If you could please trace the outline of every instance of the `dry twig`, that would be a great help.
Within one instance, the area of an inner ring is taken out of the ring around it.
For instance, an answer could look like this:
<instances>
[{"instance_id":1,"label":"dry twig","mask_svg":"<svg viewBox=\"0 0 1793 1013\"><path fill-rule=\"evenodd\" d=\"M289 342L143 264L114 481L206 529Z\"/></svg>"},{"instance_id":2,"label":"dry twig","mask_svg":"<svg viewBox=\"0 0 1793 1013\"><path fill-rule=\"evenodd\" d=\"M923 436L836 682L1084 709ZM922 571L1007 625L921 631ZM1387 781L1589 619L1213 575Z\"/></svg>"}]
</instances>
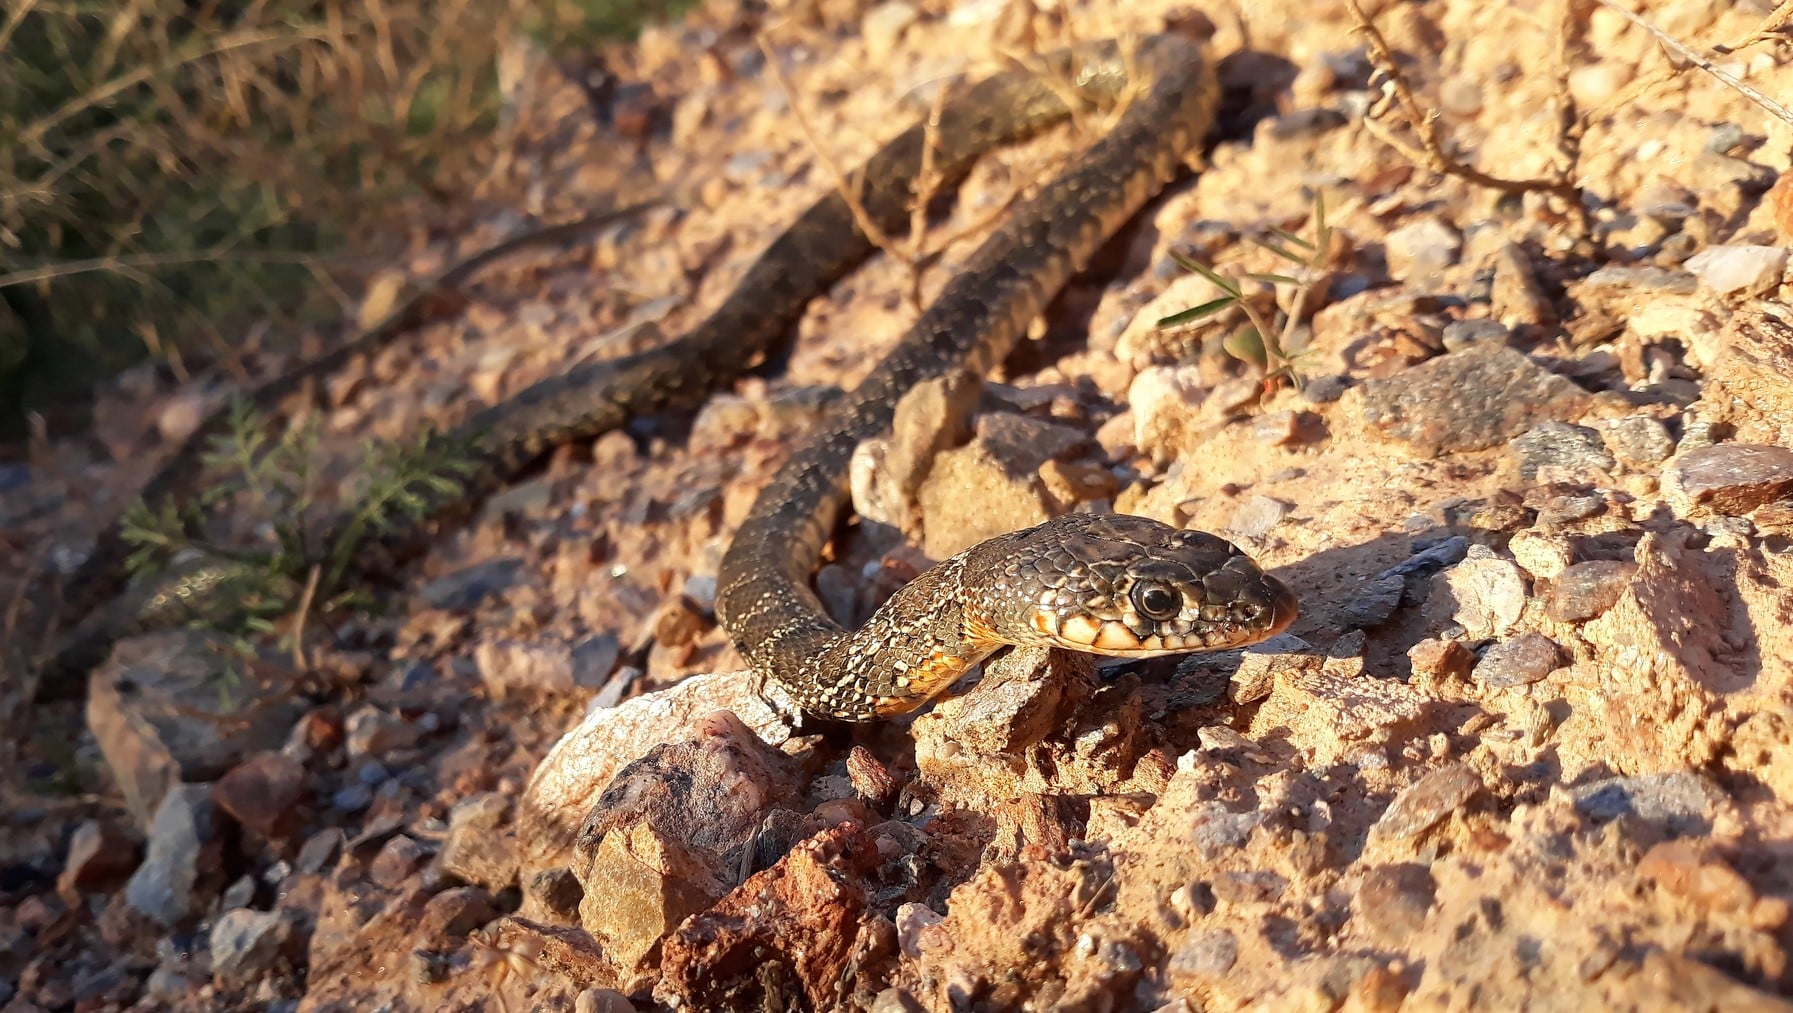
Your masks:
<instances>
[{"instance_id":1,"label":"dry twig","mask_svg":"<svg viewBox=\"0 0 1793 1013\"><path fill-rule=\"evenodd\" d=\"M1661 46L1680 59L1701 70L1756 104L1784 123L1793 126L1793 112L1752 86L1740 80L1688 46L1613 0L1594 0L1627 21L1653 36ZM1793 15L1789 13L1790 3L1785 3L1772 13L1754 35L1723 51L1749 44L1764 38L1778 38Z\"/></svg>"},{"instance_id":2,"label":"dry twig","mask_svg":"<svg viewBox=\"0 0 1793 1013\"><path fill-rule=\"evenodd\" d=\"M1408 141L1378 122L1378 109L1372 109L1363 122L1370 132L1414 163L1440 175L1455 176L1471 183L1506 193L1542 192L1556 196L1566 204L1584 235L1590 223L1582 201L1581 189L1573 181L1573 168L1568 166L1559 177L1512 180L1490 175L1447 154L1438 129L1438 115L1420 104L1398 66L1387 40L1355 0L1346 0L1355 24L1355 31L1365 35L1378 70L1386 77L1394 102L1400 106L1417 141Z\"/></svg>"}]
</instances>

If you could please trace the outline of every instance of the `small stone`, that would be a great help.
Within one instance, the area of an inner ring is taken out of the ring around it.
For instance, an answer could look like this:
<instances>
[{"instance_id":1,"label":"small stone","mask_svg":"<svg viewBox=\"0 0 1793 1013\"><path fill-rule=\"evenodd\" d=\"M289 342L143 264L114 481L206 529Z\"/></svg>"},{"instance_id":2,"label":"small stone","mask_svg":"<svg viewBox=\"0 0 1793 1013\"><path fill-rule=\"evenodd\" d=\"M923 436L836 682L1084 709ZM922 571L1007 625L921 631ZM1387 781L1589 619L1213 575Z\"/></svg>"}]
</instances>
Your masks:
<instances>
[{"instance_id":1,"label":"small stone","mask_svg":"<svg viewBox=\"0 0 1793 1013\"><path fill-rule=\"evenodd\" d=\"M1509 640L1490 646L1475 666L1473 676L1476 681L1488 686L1502 688L1535 683L1545 678L1562 664L1560 647L1548 637L1536 632L1527 632Z\"/></svg>"},{"instance_id":2,"label":"small stone","mask_svg":"<svg viewBox=\"0 0 1793 1013\"><path fill-rule=\"evenodd\" d=\"M425 603L434 608L458 612L466 612L475 609L486 599L515 585L523 576L524 560L515 556L481 562L458 570L429 582L418 593Z\"/></svg>"},{"instance_id":3,"label":"small stone","mask_svg":"<svg viewBox=\"0 0 1793 1013\"><path fill-rule=\"evenodd\" d=\"M1645 415L1635 415L1618 419L1604 420L1595 424L1604 438L1606 446L1619 461L1634 468L1653 468L1669 458L1675 450L1675 443L1666 426L1658 419Z\"/></svg>"},{"instance_id":4,"label":"small stone","mask_svg":"<svg viewBox=\"0 0 1793 1013\"><path fill-rule=\"evenodd\" d=\"M1429 638L1418 642L1407 652L1413 674L1417 677L1423 676L1436 681L1464 678L1468 676L1476 659L1474 653L1458 641L1435 638Z\"/></svg>"},{"instance_id":5,"label":"small stone","mask_svg":"<svg viewBox=\"0 0 1793 1013\"><path fill-rule=\"evenodd\" d=\"M574 1013L636 1013L637 1007L622 993L610 988L591 987L581 992L575 1001Z\"/></svg>"},{"instance_id":6,"label":"small stone","mask_svg":"<svg viewBox=\"0 0 1793 1013\"><path fill-rule=\"evenodd\" d=\"M1249 537L1261 537L1270 531L1292 511L1291 505L1268 496L1254 495L1245 501L1235 512L1227 528L1232 532Z\"/></svg>"},{"instance_id":7,"label":"small stone","mask_svg":"<svg viewBox=\"0 0 1793 1013\"><path fill-rule=\"evenodd\" d=\"M1291 634L1284 633L1248 648L1244 653L1239 666L1229 679L1227 695L1234 703L1251 703L1268 697L1282 676L1305 669L1311 660L1312 645Z\"/></svg>"},{"instance_id":8,"label":"small stone","mask_svg":"<svg viewBox=\"0 0 1793 1013\"><path fill-rule=\"evenodd\" d=\"M345 814L353 814L365 810L372 804L373 796L372 788L364 784L356 783L347 786L333 793L330 801L331 807Z\"/></svg>"},{"instance_id":9,"label":"small stone","mask_svg":"<svg viewBox=\"0 0 1793 1013\"><path fill-rule=\"evenodd\" d=\"M695 604L680 595L675 596L662 607L655 619L653 628L655 637L660 644L675 647L691 643L704 633L710 624Z\"/></svg>"},{"instance_id":10,"label":"small stone","mask_svg":"<svg viewBox=\"0 0 1793 1013\"><path fill-rule=\"evenodd\" d=\"M1491 557L1467 558L1443 573L1440 577L1448 591L1442 595L1434 593L1434 599L1455 607L1450 616L1474 639L1492 639L1506 636L1522 616L1527 599L1526 583L1517 565L1512 561Z\"/></svg>"},{"instance_id":11,"label":"small stone","mask_svg":"<svg viewBox=\"0 0 1793 1013\"><path fill-rule=\"evenodd\" d=\"M448 819L449 829L442 845L440 864L444 871L466 882L481 886L493 892L503 891L517 880L519 857L510 835L500 829L510 809L510 799L498 792L487 792L464 799L451 810Z\"/></svg>"},{"instance_id":12,"label":"small stone","mask_svg":"<svg viewBox=\"0 0 1793 1013\"><path fill-rule=\"evenodd\" d=\"M1355 629L1372 629L1387 621L1399 606L1405 592L1406 582L1400 575L1384 574L1373 578L1358 586L1337 614L1338 621L1345 627Z\"/></svg>"},{"instance_id":13,"label":"small stone","mask_svg":"<svg viewBox=\"0 0 1793 1013\"><path fill-rule=\"evenodd\" d=\"M604 686L617 665L621 655L621 640L615 633L606 632L585 640L573 648L571 657L573 684L582 689L597 689Z\"/></svg>"},{"instance_id":14,"label":"small stone","mask_svg":"<svg viewBox=\"0 0 1793 1013\"><path fill-rule=\"evenodd\" d=\"M421 864L426 856L423 846L408 836L400 834L389 839L376 855L368 867L368 878L377 885L389 889L395 889L406 881Z\"/></svg>"},{"instance_id":15,"label":"small stone","mask_svg":"<svg viewBox=\"0 0 1793 1013\"><path fill-rule=\"evenodd\" d=\"M63 869L57 880L57 894L70 902L81 890L106 885L129 874L137 866L137 850L133 841L113 824L96 820L86 820L77 827L71 838Z\"/></svg>"},{"instance_id":16,"label":"small stone","mask_svg":"<svg viewBox=\"0 0 1793 1013\"><path fill-rule=\"evenodd\" d=\"M306 791L305 770L300 763L281 752L268 751L256 754L224 775L212 788L212 799L227 813L252 832L266 839L273 840L284 838L299 829L303 814L297 808Z\"/></svg>"},{"instance_id":17,"label":"small stone","mask_svg":"<svg viewBox=\"0 0 1793 1013\"><path fill-rule=\"evenodd\" d=\"M1498 320L1482 318L1453 321L1446 325L1442 333L1442 340L1446 350L1452 352L1459 351L1481 344L1505 345L1511 336L1510 328Z\"/></svg>"},{"instance_id":18,"label":"small stone","mask_svg":"<svg viewBox=\"0 0 1793 1013\"><path fill-rule=\"evenodd\" d=\"M1472 770L1460 763L1454 763L1428 773L1399 793L1375 825L1374 831L1381 836L1400 839L1414 837L1435 825L1483 790L1484 784Z\"/></svg>"},{"instance_id":19,"label":"small stone","mask_svg":"<svg viewBox=\"0 0 1793 1013\"><path fill-rule=\"evenodd\" d=\"M1709 246L1687 260L1684 266L1698 277L1706 288L1721 295L1737 293L1754 296L1767 295L1779 285L1788 263L1789 251L1783 246L1734 245Z\"/></svg>"},{"instance_id":20,"label":"small stone","mask_svg":"<svg viewBox=\"0 0 1793 1013\"><path fill-rule=\"evenodd\" d=\"M1412 862L1376 866L1367 871L1353 902L1354 920L1365 926L1376 939L1385 945L1394 946L1421 935L1435 901L1436 883L1426 867Z\"/></svg>"},{"instance_id":21,"label":"small stone","mask_svg":"<svg viewBox=\"0 0 1793 1013\"><path fill-rule=\"evenodd\" d=\"M1172 974L1204 978L1219 978L1228 974L1238 959L1238 942L1232 931L1224 928L1191 930L1184 942L1171 957L1169 968Z\"/></svg>"},{"instance_id":22,"label":"small stone","mask_svg":"<svg viewBox=\"0 0 1793 1013\"><path fill-rule=\"evenodd\" d=\"M1670 460L1664 471L1663 486L1665 495L1680 516L1690 517L1706 511L1733 516L1739 516L1767 503L1793 495L1793 450L1777 446L1735 443L1722 443L1683 452Z\"/></svg>"},{"instance_id":23,"label":"small stone","mask_svg":"<svg viewBox=\"0 0 1793 1013\"><path fill-rule=\"evenodd\" d=\"M1684 898L1713 913L1730 913L1747 911L1755 901L1755 892L1746 879L1700 842L1682 839L1659 842L1648 850L1638 865L1638 875L1655 882L1668 892Z\"/></svg>"},{"instance_id":24,"label":"small stone","mask_svg":"<svg viewBox=\"0 0 1793 1013\"><path fill-rule=\"evenodd\" d=\"M345 722L345 744L348 755L352 760L378 759L395 750L410 748L421 738L422 731L411 722L390 714L372 705L364 705L349 715Z\"/></svg>"},{"instance_id":25,"label":"small stone","mask_svg":"<svg viewBox=\"0 0 1793 1013\"><path fill-rule=\"evenodd\" d=\"M284 912L266 912L238 908L225 912L214 924L210 935L209 946L213 978L220 989L234 990L245 988L274 971L281 961L291 957L296 944L297 928L295 916Z\"/></svg>"},{"instance_id":26,"label":"small stone","mask_svg":"<svg viewBox=\"0 0 1793 1013\"><path fill-rule=\"evenodd\" d=\"M222 885L218 848L215 808L207 785L180 785L170 790L156 810L149 832L145 858L125 887L128 904L166 927L174 927L202 911L207 884Z\"/></svg>"},{"instance_id":27,"label":"small stone","mask_svg":"<svg viewBox=\"0 0 1793 1013\"><path fill-rule=\"evenodd\" d=\"M440 946L458 941L499 915L489 894L483 889L473 886L463 886L442 891L429 899L417 920L416 937L426 946Z\"/></svg>"},{"instance_id":28,"label":"small stone","mask_svg":"<svg viewBox=\"0 0 1793 1013\"><path fill-rule=\"evenodd\" d=\"M1627 814L1647 823L1657 824L1676 835L1701 835L1709 832L1715 811L1727 800L1723 790L1701 775L1690 773L1665 773L1606 779L1570 790L1576 810L1588 819L1603 823Z\"/></svg>"},{"instance_id":29,"label":"small stone","mask_svg":"<svg viewBox=\"0 0 1793 1013\"><path fill-rule=\"evenodd\" d=\"M1555 480L1577 480L1591 473L1603 473L1611 470L1615 463L1597 430L1558 421L1549 421L1513 439L1508 445L1509 451L1518 465L1521 477L1527 481L1536 481L1542 472L1551 471Z\"/></svg>"},{"instance_id":30,"label":"small stone","mask_svg":"<svg viewBox=\"0 0 1793 1013\"><path fill-rule=\"evenodd\" d=\"M1568 567L1554 581L1546 606L1546 616L1559 622L1583 622L1601 615L1616 604L1637 571L1637 564L1627 561L1592 560Z\"/></svg>"},{"instance_id":31,"label":"small stone","mask_svg":"<svg viewBox=\"0 0 1793 1013\"><path fill-rule=\"evenodd\" d=\"M1462 237L1456 229L1435 217L1426 216L1390 231L1385 238L1387 264L1391 276L1419 292L1434 286L1439 282L1437 275L1457 263L1462 247Z\"/></svg>"},{"instance_id":32,"label":"small stone","mask_svg":"<svg viewBox=\"0 0 1793 1013\"><path fill-rule=\"evenodd\" d=\"M1509 327L1538 326L1556 322L1556 314L1536 277L1536 271L1529 257L1517 243L1507 242L1495 254L1491 299L1491 308L1496 319Z\"/></svg>"},{"instance_id":33,"label":"small stone","mask_svg":"<svg viewBox=\"0 0 1793 1013\"><path fill-rule=\"evenodd\" d=\"M207 392L196 388L189 388L170 397L156 417L157 429L163 440L171 444L179 444L196 432L211 410L213 399Z\"/></svg>"},{"instance_id":34,"label":"small stone","mask_svg":"<svg viewBox=\"0 0 1793 1013\"><path fill-rule=\"evenodd\" d=\"M565 923L577 923L580 902L583 898L583 889L572 871L563 866L534 872L524 878L523 885L525 916Z\"/></svg>"},{"instance_id":35,"label":"small stone","mask_svg":"<svg viewBox=\"0 0 1793 1013\"><path fill-rule=\"evenodd\" d=\"M341 828L329 827L314 834L306 840L294 862L295 872L310 875L322 872L337 856L345 839Z\"/></svg>"},{"instance_id":36,"label":"small stone","mask_svg":"<svg viewBox=\"0 0 1793 1013\"><path fill-rule=\"evenodd\" d=\"M1553 579L1570 566L1573 558L1573 550L1567 539L1561 535L1549 534L1531 529L1517 531L1509 541L1508 548L1516 563L1535 579Z\"/></svg>"}]
</instances>

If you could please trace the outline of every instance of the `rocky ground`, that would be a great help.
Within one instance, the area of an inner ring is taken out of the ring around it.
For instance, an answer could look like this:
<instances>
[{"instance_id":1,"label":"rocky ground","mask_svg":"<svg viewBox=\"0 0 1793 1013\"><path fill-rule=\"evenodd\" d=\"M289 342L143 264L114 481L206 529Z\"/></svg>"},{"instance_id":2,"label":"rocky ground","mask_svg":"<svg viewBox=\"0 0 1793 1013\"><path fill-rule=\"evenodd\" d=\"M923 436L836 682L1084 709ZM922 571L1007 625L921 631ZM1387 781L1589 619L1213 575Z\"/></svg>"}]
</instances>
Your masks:
<instances>
[{"instance_id":1,"label":"rocky ground","mask_svg":"<svg viewBox=\"0 0 1793 1013\"><path fill-rule=\"evenodd\" d=\"M319 1009L1793 1010L1793 381L1793 312L1783 303L1793 216L1787 124L1705 73L1676 70L1654 39L1603 6L1577 14L1567 68L1557 6L1443 0L1369 9L1449 155L1501 180L1554 179L1572 156L1585 222L1556 196L1433 171L1383 140L1413 137L1346 6L1253 4L1209 11L1229 102L1204 171L1176 182L1076 281L985 392L973 433L895 480L871 464L910 459L902 443L867 450L858 523L816 580L837 616L858 620L930 559L1070 509L1116 509L1225 534L1296 588L1304 613L1290 633L1244 652L1111 667L1023 652L992 665L977 689L887 727L793 727L761 695L712 617L716 561L755 491L834 386L854 383L913 315L905 258L882 255L810 309L791 353L689 417L656 418L563 453L439 541L375 618L241 655L186 631L125 641L94 679L85 711L50 705L25 716L0 833L0 1010ZM1019 18L1007 3L822 0L768 12L724 0L579 70L539 63L514 83L513 135L477 221L440 224L370 297L502 238L523 220L659 189L680 199L579 246L509 259L429 325L325 385L319 469L348 483L356 443L449 422L575 363L643 346L698 321L775 229L833 183L797 116L847 166L924 107L934 81L1067 38L1064 11ZM145 370L106 390L94 433L57 435L0 472L8 591L28 572L67 570L163 451L236 384L223 368L179 382ZM1270 384L1237 354L1238 307L1169 332L1156 320L1216 297L1214 283L1173 263L1176 249L1230 276L1295 269L1303 285L1250 291L1260 315L1290 310L1299 384ZM921 279L930 295L976 243L976 226L1077 147L1073 129L986 160L935 232L957 237ZM1644 13L1697 51L1750 38L1769 7L1677 0ZM1769 96L1793 94L1785 40L1713 56L1718 67ZM1075 37L1157 27L1186 13L1152 1L1068 11ZM1316 233L1316 193L1333 237L1299 270L1255 240ZM785 92L753 39L763 27L794 88ZM1587 124L1565 141L1565 103ZM925 428L924 395L903 410Z\"/></svg>"}]
</instances>

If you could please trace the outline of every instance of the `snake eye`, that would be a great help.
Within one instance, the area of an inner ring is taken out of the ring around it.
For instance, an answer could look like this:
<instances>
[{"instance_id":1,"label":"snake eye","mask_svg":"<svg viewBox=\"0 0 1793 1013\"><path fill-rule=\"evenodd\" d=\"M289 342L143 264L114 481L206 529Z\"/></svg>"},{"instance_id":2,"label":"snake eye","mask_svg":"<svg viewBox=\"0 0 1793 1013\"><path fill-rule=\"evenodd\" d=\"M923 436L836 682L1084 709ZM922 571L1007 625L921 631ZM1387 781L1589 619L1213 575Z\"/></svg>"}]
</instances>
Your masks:
<instances>
[{"instance_id":1,"label":"snake eye","mask_svg":"<svg viewBox=\"0 0 1793 1013\"><path fill-rule=\"evenodd\" d=\"M1181 611L1181 596L1171 589L1163 585L1150 582L1142 581L1134 584L1130 592L1131 600L1139 612L1151 620L1165 621L1175 619Z\"/></svg>"}]
</instances>

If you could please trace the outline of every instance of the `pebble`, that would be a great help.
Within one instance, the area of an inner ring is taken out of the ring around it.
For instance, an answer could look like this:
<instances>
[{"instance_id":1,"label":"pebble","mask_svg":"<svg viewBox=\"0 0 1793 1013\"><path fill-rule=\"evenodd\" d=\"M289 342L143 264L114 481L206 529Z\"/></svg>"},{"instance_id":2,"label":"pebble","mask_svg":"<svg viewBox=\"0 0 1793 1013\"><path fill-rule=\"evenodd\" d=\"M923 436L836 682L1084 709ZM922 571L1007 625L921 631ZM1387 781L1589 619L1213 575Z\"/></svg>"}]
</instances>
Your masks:
<instances>
[{"instance_id":1,"label":"pebble","mask_svg":"<svg viewBox=\"0 0 1793 1013\"><path fill-rule=\"evenodd\" d=\"M1546 604L1546 616L1559 622L1583 622L1600 616L1617 603L1638 569L1635 563L1616 560L1592 560L1569 566L1556 577Z\"/></svg>"},{"instance_id":2,"label":"pebble","mask_svg":"<svg viewBox=\"0 0 1793 1013\"><path fill-rule=\"evenodd\" d=\"M62 871L57 880L58 894L72 897L80 889L106 884L130 873L137 864L136 848L132 840L121 830L113 824L96 820L86 820L77 827L70 840Z\"/></svg>"},{"instance_id":3,"label":"pebble","mask_svg":"<svg viewBox=\"0 0 1793 1013\"><path fill-rule=\"evenodd\" d=\"M1454 763L1428 773L1399 793L1375 825L1375 832L1383 836L1397 839L1413 837L1430 828L1461 807L1483 789L1483 783L1472 770L1460 763Z\"/></svg>"},{"instance_id":4,"label":"pebble","mask_svg":"<svg viewBox=\"0 0 1793 1013\"><path fill-rule=\"evenodd\" d=\"M1554 579L1570 566L1573 559L1572 547L1564 536L1528 528L1514 533L1508 544L1508 549L1517 564L1535 579Z\"/></svg>"},{"instance_id":5,"label":"pebble","mask_svg":"<svg viewBox=\"0 0 1793 1013\"><path fill-rule=\"evenodd\" d=\"M1657 466L1670 457L1675 449L1675 442L1662 421L1646 414L1596 422L1596 428L1601 432L1606 446L1617 460L1631 467L1644 468Z\"/></svg>"},{"instance_id":6,"label":"pebble","mask_svg":"<svg viewBox=\"0 0 1793 1013\"><path fill-rule=\"evenodd\" d=\"M368 877L375 884L388 889L395 889L408 879L426 857L423 846L409 836L400 834L390 838L375 856L368 868Z\"/></svg>"},{"instance_id":7,"label":"pebble","mask_svg":"<svg viewBox=\"0 0 1793 1013\"><path fill-rule=\"evenodd\" d=\"M1376 866L1368 870L1353 900L1353 917L1381 942L1396 947L1420 934L1435 901L1436 883L1425 866L1413 863L1395 863Z\"/></svg>"},{"instance_id":8,"label":"pebble","mask_svg":"<svg viewBox=\"0 0 1793 1013\"><path fill-rule=\"evenodd\" d=\"M522 576L524 561L516 557L506 557L486 561L462 568L429 582L419 592L420 597L432 607L452 611L469 611L477 607L487 598L516 584Z\"/></svg>"},{"instance_id":9,"label":"pebble","mask_svg":"<svg viewBox=\"0 0 1793 1013\"><path fill-rule=\"evenodd\" d=\"M1568 477L1581 477L1590 472L1608 472L1614 467L1615 460L1607 451L1599 433L1591 428L1550 420L1508 442L1508 450L1518 464L1521 477L1528 481L1535 481L1545 469L1558 469Z\"/></svg>"},{"instance_id":10,"label":"pebble","mask_svg":"<svg viewBox=\"0 0 1793 1013\"><path fill-rule=\"evenodd\" d=\"M1388 269L1392 277L1405 283L1411 288L1424 288L1437 281L1436 275L1457 263L1462 247L1462 238L1458 230L1436 217L1425 216L1388 233L1385 240Z\"/></svg>"},{"instance_id":11,"label":"pebble","mask_svg":"<svg viewBox=\"0 0 1793 1013\"><path fill-rule=\"evenodd\" d=\"M1734 443L1719 443L1682 452L1670 461L1664 471L1663 486L1665 496L1680 516L1687 517L1706 511L1735 516L1743 514L1767 503L1793 495L1793 450L1769 445Z\"/></svg>"},{"instance_id":12,"label":"pebble","mask_svg":"<svg viewBox=\"0 0 1793 1013\"><path fill-rule=\"evenodd\" d=\"M395 750L409 748L416 744L422 733L414 724L371 705L364 705L349 715L344 722L346 751L351 759L380 758Z\"/></svg>"},{"instance_id":13,"label":"pebble","mask_svg":"<svg viewBox=\"0 0 1793 1013\"><path fill-rule=\"evenodd\" d=\"M1706 778L1696 773L1676 772L1613 778L1594 782L1572 789L1571 796L1577 812L1594 822L1607 822L1628 814L1648 823L1658 824L1671 833L1681 835L1697 835L1709 833L1715 811L1727 800L1723 790Z\"/></svg>"},{"instance_id":14,"label":"pebble","mask_svg":"<svg viewBox=\"0 0 1793 1013\"><path fill-rule=\"evenodd\" d=\"M1442 333L1442 339L1445 349L1452 352L1459 351L1481 344L1505 345L1511 337L1511 331L1508 326L1497 320L1483 319L1456 320L1446 325Z\"/></svg>"},{"instance_id":15,"label":"pebble","mask_svg":"<svg viewBox=\"0 0 1793 1013\"><path fill-rule=\"evenodd\" d=\"M1476 659L1474 653L1460 642L1441 638L1428 638L1415 644L1407 653L1414 676L1425 676L1435 680L1467 677Z\"/></svg>"},{"instance_id":16,"label":"pebble","mask_svg":"<svg viewBox=\"0 0 1793 1013\"><path fill-rule=\"evenodd\" d=\"M1372 629L1387 621L1399 606L1405 592L1406 582L1402 575L1385 573L1360 584L1337 614L1338 621L1349 629Z\"/></svg>"},{"instance_id":17,"label":"pebble","mask_svg":"<svg viewBox=\"0 0 1793 1013\"><path fill-rule=\"evenodd\" d=\"M354 814L366 809L373 801L373 790L366 785L357 783L346 786L332 794L330 804L335 810L347 814Z\"/></svg>"},{"instance_id":18,"label":"pebble","mask_svg":"<svg viewBox=\"0 0 1793 1013\"><path fill-rule=\"evenodd\" d=\"M1777 288L1788 264L1789 252L1785 246L1744 245L1721 245L1709 247L1695 254L1685 262L1686 269L1694 274L1707 289L1722 295L1737 293L1753 296L1765 295Z\"/></svg>"},{"instance_id":19,"label":"pebble","mask_svg":"<svg viewBox=\"0 0 1793 1013\"><path fill-rule=\"evenodd\" d=\"M295 871L301 874L316 874L323 871L336 857L344 842L344 833L340 828L330 827L311 835L301 847L294 863Z\"/></svg>"},{"instance_id":20,"label":"pebble","mask_svg":"<svg viewBox=\"0 0 1793 1013\"><path fill-rule=\"evenodd\" d=\"M602 687L616 667L621 655L621 640L615 633L609 631L587 639L573 648L571 657L572 679L575 686L582 689L596 689Z\"/></svg>"},{"instance_id":21,"label":"pebble","mask_svg":"<svg viewBox=\"0 0 1793 1013\"><path fill-rule=\"evenodd\" d=\"M1237 961L1239 952L1237 939L1231 930L1222 928L1192 930L1184 942L1171 957L1170 969L1173 974L1217 978L1226 975Z\"/></svg>"},{"instance_id":22,"label":"pebble","mask_svg":"<svg viewBox=\"0 0 1793 1013\"><path fill-rule=\"evenodd\" d=\"M279 751L265 751L256 754L226 773L212 786L212 799L226 812L246 828L266 839L282 838L298 830L301 814L296 807L306 793L305 769L298 761Z\"/></svg>"},{"instance_id":23,"label":"pebble","mask_svg":"<svg viewBox=\"0 0 1793 1013\"><path fill-rule=\"evenodd\" d=\"M1291 512L1292 505L1264 495L1253 495L1239 506L1228 525L1228 531L1255 538L1267 534Z\"/></svg>"},{"instance_id":24,"label":"pebble","mask_svg":"<svg viewBox=\"0 0 1793 1013\"><path fill-rule=\"evenodd\" d=\"M1473 669L1473 678L1484 685L1500 688L1531 684L1541 681L1562 664L1561 649L1552 639L1536 632L1528 632L1488 647Z\"/></svg>"},{"instance_id":25,"label":"pebble","mask_svg":"<svg viewBox=\"0 0 1793 1013\"><path fill-rule=\"evenodd\" d=\"M1445 572L1441 577L1449 591L1442 601L1455 604L1450 617L1463 627L1470 638L1480 640L1504 637L1521 618L1527 599L1526 583L1516 563L1505 559L1484 557L1467 559Z\"/></svg>"},{"instance_id":26,"label":"pebble","mask_svg":"<svg viewBox=\"0 0 1793 1013\"><path fill-rule=\"evenodd\" d=\"M245 988L270 972L294 944L296 928L293 916L282 912L264 912L238 908L226 912L216 920L210 935L209 946L213 978L221 989Z\"/></svg>"}]
</instances>

